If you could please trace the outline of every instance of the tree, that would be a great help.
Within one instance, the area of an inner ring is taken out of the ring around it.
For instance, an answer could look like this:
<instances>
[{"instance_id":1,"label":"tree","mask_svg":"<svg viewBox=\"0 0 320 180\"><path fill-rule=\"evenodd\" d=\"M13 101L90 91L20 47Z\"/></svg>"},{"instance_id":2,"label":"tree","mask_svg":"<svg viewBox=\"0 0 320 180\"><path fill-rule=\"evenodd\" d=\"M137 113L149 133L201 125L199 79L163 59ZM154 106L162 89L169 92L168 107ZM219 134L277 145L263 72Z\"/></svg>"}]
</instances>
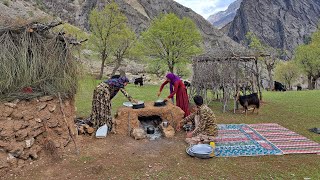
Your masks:
<instances>
[{"instance_id":1,"label":"tree","mask_svg":"<svg viewBox=\"0 0 320 180\"><path fill-rule=\"evenodd\" d=\"M115 66L112 72L111 76L115 75L115 73L121 65L121 61L122 62L124 58L129 57L130 53L134 50L132 47L136 40L136 36L134 32L129 28L126 26L122 31L118 33L113 35L111 39L113 40L113 43L109 45L111 45L112 52L114 57L115 57Z\"/></svg>"},{"instance_id":2,"label":"tree","mask_svg":"<svg viewBox=\"0 0 320 180\"><path fill-rule=\"evenodd\" d=\"M301 45L296 49L295 56L294 60L297 62L302 69L308 79L308 89L315 89L315 85L318 78L320 78L320 33L319 29L312 35L311 40L312 41L308 44Z\"/></svg>"},{"instance_id":3,"label":"tree","mask_svg":"<svg viewBox=\"0 0 320 180\"><path fill-rule=\"evenodd\" d=\"M99 53L102 62L99 76L96 78L100 79L102 78L104 71L105 62L106 60L112 52L113 49L110 44L114 43L112 39L113 35L117 34L124 30L126 27L127 18L121 13L116 3L113 2L105 6L105 7L101 12L96 9L92 10L89 17L90 29L92 33L91 41L95 50Z\"/></svg>"},{"instance_id":4,"label":"tree","mask_svg":"<svg viewBox=\"0 0 320 180\"><path fill-rule=\"evenodd\" d=\"M176 73L179 77L187 79L190 77L191 73L190 69L186 67L189 65L184 63L180 63L176 65Z\"/></svg>"},{"instance_id":5,"label":"tree","mask_svg":"<svg viewBox=\"0 0 320 180\"><path fill-rule=\"evenodd\" d=\"M159 78L163 77L167 71L166 65L163 61L155 59L151 59L153 60L149 60L147 67L148 72L154 74Z\"/></svg>"},{"instance_id":6,"label":"tree","mask_svg":"<svg viewBox=\"0 0 320 180\"><path fill-rule=\"evenodd\" d=\"M264 48L262 44L258 38L251 32L248 32L246 35L246 39L248 47L254 51L255 51L256 54L260 54L262 51L263 53ZM260 81L261 77L260 78L261 72L261 68L259 68L258 63L259 63L258 60L259 59L258 55L257 55L255 59L255 62L252 68L252 72L256 79L257 84L258 88L258 90L259 96L261 101L262 99L261 85Z\"/></svg>"},{"instance_id":7,"label":"tree","mask_svg":"<svg viewBox=\"0 0 320 180\"><path fill-rule=\"evenodd\" d=\"M296 81L299 76L299 69L296 64L292 61L288 62L284 62L278 63L275 69L275 77L277 81L284 82L290 90L291 88L292 90L292 84Z\"/></svg>"},{"instance_id":8,"label":"tree","mask_svg":"<svg viewBox=\"0 0 320 180\"><path fill-rule=\"evenodd\" d=\"M142 33L141 38L140 44L143 52L145 56L151 57L165 62L167 65L170 72L174 72L174 68L176 64L184 62L188 62L192 56L200 54L203 50L201 47L202 42L202 38L200 33L196 26L191 19L187 18L179 19L175 14L172 13L164 15L161 15L153 20L148 30Z\"/></svg>"}]
</instances>

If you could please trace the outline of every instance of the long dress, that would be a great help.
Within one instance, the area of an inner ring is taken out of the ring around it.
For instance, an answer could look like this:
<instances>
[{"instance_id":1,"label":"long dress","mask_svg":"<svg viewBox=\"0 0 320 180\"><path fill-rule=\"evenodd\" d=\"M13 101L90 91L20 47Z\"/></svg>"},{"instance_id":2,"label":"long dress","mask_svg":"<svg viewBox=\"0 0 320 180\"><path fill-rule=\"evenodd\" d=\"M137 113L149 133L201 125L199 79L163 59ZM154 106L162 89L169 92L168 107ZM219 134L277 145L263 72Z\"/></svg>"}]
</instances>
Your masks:
<instances>
[{"instance_id":1,"label":"long dress","mask_svg":"<svg viewBox=\"0 0 320 180\"><path fill-rule=\"evenodd\" d=\"M190 115L189 106L189 101L187 93L187 90L182 80L179 80L174 83L174 87L173 92L167 97L171 99L175 94L176 96L176 105L182 109L185 113L184 117L188 117L186 116ZM160 88L160 92L161 92L164 86L170 82L166 80L161 86Z\"/></svg>"},{"instance_id":2,"label":"long dress","mask_svg":"<svg viewBox=\"0 0 320 180\"><path fill-rule=\"evenodd\" d=\"M113 126L113 124L111 112L111 101L114 96L120 91L127 97L129 101L132 101L132 97L122 88L120 88L112 87L107 84L103 82L102 81L95 89L93 95L92 105L92 109L90 117L90 121L96 129L105 124L107 125L109 130L111 130Z\"/></svg>"}]
</instances>

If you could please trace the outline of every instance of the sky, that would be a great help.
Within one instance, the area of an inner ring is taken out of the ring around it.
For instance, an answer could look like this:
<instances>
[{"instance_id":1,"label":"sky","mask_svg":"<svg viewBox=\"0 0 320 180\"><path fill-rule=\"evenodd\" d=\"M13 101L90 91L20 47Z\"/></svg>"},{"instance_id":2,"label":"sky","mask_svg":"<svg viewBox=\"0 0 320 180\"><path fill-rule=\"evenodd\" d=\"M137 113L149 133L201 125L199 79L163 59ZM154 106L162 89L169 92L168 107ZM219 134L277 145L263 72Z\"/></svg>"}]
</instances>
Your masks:
<instances>
[{"instance_id":1,"label":"sky","mask_svg":"<svg viewBox=\"0 0 320 180\"><path fill-rule=\"evenodd\" d=\"M211 15L217 12L226 10L229 5L236 0L174 0L177 2L185 6L190 8L197 13L201 15L206 19Z\"/></svg>"}]
</instances>

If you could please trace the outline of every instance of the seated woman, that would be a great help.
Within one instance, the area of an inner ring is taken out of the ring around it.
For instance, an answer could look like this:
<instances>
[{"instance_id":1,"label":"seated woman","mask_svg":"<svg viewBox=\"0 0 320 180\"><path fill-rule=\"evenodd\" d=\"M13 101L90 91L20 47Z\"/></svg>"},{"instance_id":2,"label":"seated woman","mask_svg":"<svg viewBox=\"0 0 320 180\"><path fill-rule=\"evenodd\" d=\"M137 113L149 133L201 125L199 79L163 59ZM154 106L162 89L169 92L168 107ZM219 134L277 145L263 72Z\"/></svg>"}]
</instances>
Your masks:
<instances>
[{"instance_id":1,"label":"seated woman","mask_svg":"<svg viewBox=\"0 0 320 180\"><path fill-rule=\"evenodd\" d=\"M166 75L166 81L162 84L158 93L158 97L160 96L163 89L166 84L170 83L170 95L164 100L168 100L172 98L173 98L174 95L176 95L176 105L182 109L185 113L184 117L188 116L190 114L189 107L189 102L188 97L187 90L184 84L180 78L172 73L170 73Z\"/></svg>"},{"instance_id":2,"label":"seated woman","mask_svg":"<svg viewBox=\"0 0 320 180\"><path fill-rule=\"evenodd\" d=\"M190 121L194 124L195 124L195 129L192 131L187 133L187 135L186 142L191 145L202 143L208 143L213 141L214 137L218 135L218 128L215 122L216 120L215 116L213 112L207 105L203 104L203 98L200 96L194 96L194 101L197 107L195 112L188 116L188 117L184 118L183 123L186 123Z\"/></svg>"},{"instance_id":3,"label":"seated woman","mask_svg":"<svg viewBox=\"0 0 320 180\"><path fill-rule=\"evenodd\" d=\"M130 102L136 102L132 97L128 95L124 88L128 83L130 81L125 77L121 77L119 78L113 78L100 83L95 89L93 95L92 105L92 109L90 117L90 121L96 129L105 124L107 125L109 130L111 130L113 125L112 117L111 112L111 101L114 96L120 91L127 97Z\"/></svg>"}]
</instances>

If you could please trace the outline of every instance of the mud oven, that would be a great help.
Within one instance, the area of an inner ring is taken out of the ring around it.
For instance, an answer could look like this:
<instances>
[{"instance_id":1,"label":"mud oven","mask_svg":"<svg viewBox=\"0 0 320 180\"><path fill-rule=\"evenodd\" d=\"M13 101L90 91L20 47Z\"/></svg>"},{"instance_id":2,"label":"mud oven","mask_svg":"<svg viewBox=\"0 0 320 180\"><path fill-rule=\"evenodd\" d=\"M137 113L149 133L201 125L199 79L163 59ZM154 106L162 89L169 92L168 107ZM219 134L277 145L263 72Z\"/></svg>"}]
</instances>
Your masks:
<instances>
[{"instance_id":1,"label":"mud oven","mask_svg":"<svg viewBox=\"0 0 320 180\"><path fill-rule=\"evenodd\" d=\"M113 129L115 133L123 135L128 135L134 137L135 139L139 139L148 138L152 140L158 138L163 135L165 137L173 137L175 133L175 129L179 122L183 119L184 113L180 108L172 104L173 103L168 103L164 106L158 107L154 106L154 102L145 103L145 107L140 109L134 109L126 107L119 108L115 116L115 119ZM163 126L163 122L168 122L169 125L167 127ZM154 129L154 132L146 132L151 130L149 129Z\"/></svg>"}]
</instances>

